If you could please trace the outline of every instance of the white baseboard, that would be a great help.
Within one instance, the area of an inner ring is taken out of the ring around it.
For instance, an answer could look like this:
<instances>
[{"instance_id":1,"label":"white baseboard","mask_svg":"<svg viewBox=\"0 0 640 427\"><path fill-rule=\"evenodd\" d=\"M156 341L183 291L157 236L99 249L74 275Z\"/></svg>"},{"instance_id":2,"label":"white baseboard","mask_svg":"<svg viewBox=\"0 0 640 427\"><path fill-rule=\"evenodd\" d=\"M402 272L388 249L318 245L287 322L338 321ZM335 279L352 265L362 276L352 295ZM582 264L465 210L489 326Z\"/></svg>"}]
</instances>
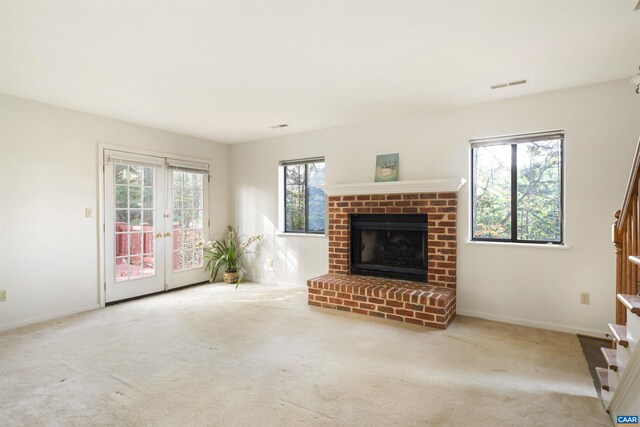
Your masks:
<instances>
[{"instance_id":1,"label":"white baseboard","mask_svg":"<svg viewBox=\"0 0 640 427\"><path fill-rule=\"evenodd\" d=\"M79 307L73 309L52 313L46 315L33 317L31 318L16 321L0 325L0 331L5 331L25 326L31 325L37 323L54 319L84 312L100 308L100 304L95 304L87 306Z\"/></svg>"},{"instance_id":2,"label":"white baseboard","mask_svg":"<svg viewBox=\"0 0 640 427\"><path fill-rule=\"evenodd\" d=\"M579 334L602 338L607 338L608 331L583 328L571 325L565 325L507 316L493 314L474 311L457 309L457 314L464 316L480 318L493 321L524 326L550 330L574 334ZM289 286L299 288L307 288L306 283L304 284L267 280L260 280L255 283L261 283L267 285L276 285Z\"/></svg>"},{"instance_id":3,"label":"white baseboard","mask_svg":"<svg viewBox=\"0 0 640 427\"><path fill-rule=\"evenodd\" d=\"M535 320L518 318L468 310L463 310L457 309L457 314L464 316L474 317L505 323L531 327L569 333L575 334L579 334L597 337L606 338L607 331L583 328L571 325L565 325L539 321Z\"/></svg>"}]
</instances>

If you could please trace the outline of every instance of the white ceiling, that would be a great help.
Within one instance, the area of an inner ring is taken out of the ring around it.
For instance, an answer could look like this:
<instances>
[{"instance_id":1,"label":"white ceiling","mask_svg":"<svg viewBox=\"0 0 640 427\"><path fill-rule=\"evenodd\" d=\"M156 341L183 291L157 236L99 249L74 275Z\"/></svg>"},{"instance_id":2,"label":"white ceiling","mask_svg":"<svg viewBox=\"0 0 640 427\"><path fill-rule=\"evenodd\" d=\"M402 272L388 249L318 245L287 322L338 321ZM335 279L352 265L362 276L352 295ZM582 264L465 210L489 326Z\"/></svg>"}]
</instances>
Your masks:
<instances>
[{"instance_id":1,"label":"white ceiling","mask_svg":"<svg viewBox=\"0 0 640 427\"><path fill-rule=\"evenodd\" d=\"M234 143L373 120L385 117L442 110L453 107L632 77L640 64L640 12L633 12L637 0L601 1L552 1L310 2L184 2L1 2L1 92L221 142ZM524 78L530 81L526 85L491 91L489 85ZM288 122L289 128L273 129L269 126Z\"/></svg>"}]
</instances>

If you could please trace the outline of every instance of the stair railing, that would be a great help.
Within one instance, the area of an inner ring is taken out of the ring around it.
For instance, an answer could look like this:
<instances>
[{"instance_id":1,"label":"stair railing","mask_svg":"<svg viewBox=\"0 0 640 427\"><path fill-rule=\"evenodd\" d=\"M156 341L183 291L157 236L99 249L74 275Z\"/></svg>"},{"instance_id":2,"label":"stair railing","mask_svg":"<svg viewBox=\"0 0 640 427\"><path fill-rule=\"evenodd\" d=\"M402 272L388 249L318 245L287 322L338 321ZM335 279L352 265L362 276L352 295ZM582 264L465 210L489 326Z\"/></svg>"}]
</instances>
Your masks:
<instances>
[{"instance_id":1,"label":"stair railing","mask_svg":"<svg viewBox=\"0 0 640 427\"><path fill-rule=\"evenodd\" d=\"M639 196L640 186L640 140L637 147L622 208L614 213L615 220L612 227L612 236L616 251L616 294L639 294L640 273L639 268L640 259L636 257L640 254L640 200ZM616 299L616 324L626 325L626 309L622 303Z\"/></svg>"}]
</instances>

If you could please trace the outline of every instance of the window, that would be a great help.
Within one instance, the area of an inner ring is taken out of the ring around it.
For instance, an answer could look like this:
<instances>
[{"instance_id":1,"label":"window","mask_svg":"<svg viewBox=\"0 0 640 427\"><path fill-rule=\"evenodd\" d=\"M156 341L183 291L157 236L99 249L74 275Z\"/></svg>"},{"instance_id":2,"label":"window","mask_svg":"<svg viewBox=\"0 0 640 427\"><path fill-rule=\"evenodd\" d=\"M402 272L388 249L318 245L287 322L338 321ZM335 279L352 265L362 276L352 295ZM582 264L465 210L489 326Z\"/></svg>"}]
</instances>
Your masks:
<instances>
[{"instance_id":1,"label":"window","mask_svg":"<svg viewBox=\"0 0 640 427\"><path fill-rule=\"evenodd\" d=\"M325 195L320 186L324 184L325 176L325 169L324 158L307 159L281 162L284 176L284 232L291 233L325 234Z\"/></svg>"},{"instance_id":2,"label":"window","mask_svg":"<svg viewBox=\"0 0 640 427\"><path fill-rule=\"evenodd\" d=\"M563 146L564 136L562 132L551 132L510 137L471 141L472 167L472 240L483 241L563 244Z\"/></svg>"}]
</instances>

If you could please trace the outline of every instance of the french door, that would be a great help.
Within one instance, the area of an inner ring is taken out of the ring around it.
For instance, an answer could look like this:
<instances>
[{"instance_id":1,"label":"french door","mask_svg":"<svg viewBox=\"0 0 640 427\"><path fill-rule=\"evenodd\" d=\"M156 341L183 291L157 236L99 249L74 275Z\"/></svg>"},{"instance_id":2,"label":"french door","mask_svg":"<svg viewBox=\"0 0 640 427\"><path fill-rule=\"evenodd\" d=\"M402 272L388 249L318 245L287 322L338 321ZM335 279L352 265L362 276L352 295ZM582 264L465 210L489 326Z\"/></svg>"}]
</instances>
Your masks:
<instances>
[{"instance_id":1,"label":"french door","mask_svg":"<svg viewBox=\"0 0 640 427\"><path fill-rule=\"evenodd\" d=\"M105 230L105 298L107 303L202 282L208 278L203 268L202 250L196 247L208 234L208 164L105 150L104 182Z\"/></svg>"}]
</instances>

